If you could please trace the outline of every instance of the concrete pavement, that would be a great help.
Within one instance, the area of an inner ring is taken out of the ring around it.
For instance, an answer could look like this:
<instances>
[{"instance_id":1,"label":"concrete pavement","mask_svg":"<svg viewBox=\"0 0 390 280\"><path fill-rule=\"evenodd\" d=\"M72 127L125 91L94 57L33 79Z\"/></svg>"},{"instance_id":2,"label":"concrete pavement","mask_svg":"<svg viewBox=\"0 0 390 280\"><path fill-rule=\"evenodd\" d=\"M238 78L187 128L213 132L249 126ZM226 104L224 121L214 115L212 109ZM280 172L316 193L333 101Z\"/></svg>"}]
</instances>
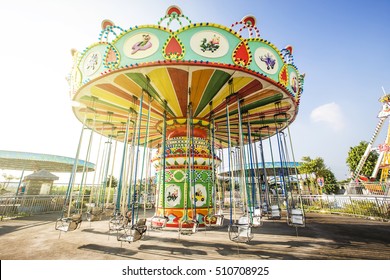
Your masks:
<instances>
[{"instance_id":1,"label":"concrete pavement","mask_svg":"<svg viewBox=\"0 0 390 280\"><path fill-rule=\"evenodd\" d=\"M162 231L156 231L148 230L143 240L131 243L117 241L115 234L108 234L108 220L91 222L83 221L80 228L71 232L60 232L55 230L55 224L58 214L48 214L7 220L0 222L0 260L141 260L232 260L236 259L305 260L337 260L342 259L357 260L390 260L390 223L345 216L325 214L307 213L307 223L305 228L296 228L287 226L285 219L277 220L269 220L265 219L262 227L254 229L254 239L248 243L235 243L229 240L227 229L227 219L224 227L216 229L200 229L198 233L187 236L179 235L177 229L171 229L167 228ZM146 216L150 217L153 213L149 212Z\"/></svg>"}]
</instances>

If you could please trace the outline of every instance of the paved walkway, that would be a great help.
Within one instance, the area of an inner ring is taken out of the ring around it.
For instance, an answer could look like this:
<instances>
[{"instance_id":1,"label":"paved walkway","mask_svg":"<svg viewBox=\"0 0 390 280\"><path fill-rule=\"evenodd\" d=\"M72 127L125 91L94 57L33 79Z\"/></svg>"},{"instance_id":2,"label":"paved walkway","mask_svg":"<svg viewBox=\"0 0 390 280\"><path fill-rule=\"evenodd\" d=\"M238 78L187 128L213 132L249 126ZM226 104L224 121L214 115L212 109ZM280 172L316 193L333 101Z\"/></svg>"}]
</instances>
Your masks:
<instances>
[{"instance_id":1,"label":"paved walkway","mask_svg":"<svg viewBox=\"0 0 390 280\"><path fill-rule=\"evenodd\" d=\"M55 222L57 215L49 214L22 218L0 222L0 260L114 260L163 260L167 259L188 260L206 260L213 259L220 260L247 259L294 260L298 259L309 260L342 259L357 260L390 260L390 223L337 215L307 213L307 227L296 229L287 225L285 219L277 221L265 220L262 227L254 229L255 236L251 242L246 244L236 243L229 240L226 226L221 228L208 230L202 229L196 234L189 236L179 236L177 229L166 229L162 231L148 231L144 239L135 243L120 242L116 240L116 234L108 234L108 221L89 222L83 221L80 229L72 232L61 233L55 230Z\"/></svg>"}]
</instances>

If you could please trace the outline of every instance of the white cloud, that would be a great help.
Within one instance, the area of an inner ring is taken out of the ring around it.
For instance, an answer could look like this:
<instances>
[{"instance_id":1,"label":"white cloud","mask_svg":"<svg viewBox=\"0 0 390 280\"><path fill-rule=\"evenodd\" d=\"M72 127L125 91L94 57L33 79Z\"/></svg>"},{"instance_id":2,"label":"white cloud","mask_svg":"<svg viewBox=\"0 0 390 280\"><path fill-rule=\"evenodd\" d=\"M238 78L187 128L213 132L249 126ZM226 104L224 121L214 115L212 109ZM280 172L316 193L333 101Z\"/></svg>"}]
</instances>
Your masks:
<instances>
[{"instance_id":1,"label":"white cloud","mask_svg":"<svg viewBox=\"0 0 390 280\"><path fill-rule=\"evenodd\" d=\"M318 107L314 109L311 113L310 118L312 122L317 123L323 123L326 125L330 126L332 130L337 131L335 132L340 131L344 129L346 125L345 123L345 119L341 110L340 106L334 102L326 104L325 104Z\"/></svg>"}]
</instances>

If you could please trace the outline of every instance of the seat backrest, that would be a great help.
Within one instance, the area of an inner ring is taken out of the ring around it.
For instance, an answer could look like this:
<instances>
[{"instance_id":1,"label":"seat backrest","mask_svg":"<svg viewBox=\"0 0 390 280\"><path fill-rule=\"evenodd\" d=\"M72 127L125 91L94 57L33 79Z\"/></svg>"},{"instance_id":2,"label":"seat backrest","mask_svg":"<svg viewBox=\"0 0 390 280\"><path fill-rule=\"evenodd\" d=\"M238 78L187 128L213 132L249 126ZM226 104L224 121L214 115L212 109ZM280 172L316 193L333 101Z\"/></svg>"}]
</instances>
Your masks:
<instances>
[{"instance_id":1,"label":"seat backrest","mask_svg":"<svg viewBox=\"0 0 390 280\"><path fill-rule=\"evenodd\" d=\"M80 222L82 218L81 214L75 214L71 216L71 220L76 222Z\"/></svg>"},{"instance_id":2,"label":"seat backrest","mask_svg":"<svg viewBox=\"0 0 390 280\"><path fill-rule=\"evenodd\" d=\"M291 212L292 215L298 215L298 216L303 214L301 209L292 209Z\"/></svg>"},{"instance_id":3,"label":"seat backrest","mask_svg":"<svg viewBox=\"0 0 390 280\"><path fill-rule=\"evenodd\" d=\"M279 206L277 205L271 205L271 210L279 210Z\"/></svg>"},{"instance_id":4,"label":"seat backrest","mask_svg":"<svg viewBox=\"0 0 390 280\"><path fill-rule=\"evenodd\" d=\"M137 226L144 226L146 223L146 219L139 219L137 222Z\"/></svg>"},{"instance_id":5,"label":"seat backrest","mask_svg":"<svg viewBox=\"0 0 390 280\"><path fill-rule=\"evenodd\" d=\"M254 216L261 216L261 209L258 208L254 210Z\"/></svg>"},{"instance_id":6,"label":"seat backrest","mask_svg":"<svg viewBox=\"0 0 390 280\"><path fill-rule=\"evenodd\" d=\"M249 224L249 220L247 216L243 216L239 218L238 223L239 224L243 225L248 224Z\"/></svg>"},{"instance_id":7,"label":"seat backrest","mask_svg":"<svg viewBox=\"0 0 390 280\"><path fill-rule=\"evenodd\" d=\"M78 227L79 223L74 221L71 221L68 226L68 229L66 230L71 231L76 230Z\"/></svg>"}]
</instances>

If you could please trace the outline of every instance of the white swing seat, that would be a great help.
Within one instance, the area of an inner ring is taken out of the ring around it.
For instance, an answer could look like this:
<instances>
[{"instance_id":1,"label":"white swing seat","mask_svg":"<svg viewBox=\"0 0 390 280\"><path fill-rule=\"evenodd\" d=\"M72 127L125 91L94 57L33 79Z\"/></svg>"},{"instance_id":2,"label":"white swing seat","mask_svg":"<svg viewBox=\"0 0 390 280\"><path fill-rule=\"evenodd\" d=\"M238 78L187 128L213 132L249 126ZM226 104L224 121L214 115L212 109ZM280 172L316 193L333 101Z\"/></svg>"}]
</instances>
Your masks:
<instances>
[{"instance_id":1,"label":"white swing seat","mask_svg":"<svg viewBox=\"0 0 390 280\"><path fill-rule=\"evenodd\" d=\"M126 227L131 223L132 214L131 210L127 211L125 216L124 216L119 213L114 214L114 216L110 219L109 224L109 230L112 231L118 231L122 230Z\"/></svg>"},{"instance_id":2,"label":"white swing seat","mask_svg":"<svg viewBox=\"0 0 390 280\"><path fill-rule=\"evenodd\" d=\"M214 216L218 219L217 220L215 224L217 226L222 226L223 224L224 219L224 215L222 214L220 215L216 215Z\"/></svg>"},{"instance_id":3,"label":"white swing seat","mask_svg":"<svg viewBox=\"0 0 390 280\"><path fill-rule=\"evenodd\" d=\"M305 219L304 214L302 209L296 208L295 209L291 209L291 212L289 220L289 225L299 227L305 227Z\"/></svg>"},{"instance_id":4,"label":"white swing seat","mask_svg":"<svg viewBox=\"0 0 390 280\"><path fill-rule=\"evenodd\" d=\"M250 241L253 239L252 226L248 223L249 219L246 217L240 217L237 223L238 224L233 224L228 226L229 239L234 242L239 243L245 243Z\"/></svg>"},{"instance_id":5,"label":"white swing seat","mask_svg":"<svg viewBox=\"0 0 390 280\"><path fill-rule=\"evenodd\" d=\"M109 221L109 230L110 232L115 231L119 231L124 229L131 221L131 217L130 215L130 220L128 216L126 216L126 217L118 213L112 216Z\"/></svg>"},{"instance_id":6,"label":"white swing seat","mask_svg":"<svg viewBox=\"0 0 390 280\"><path fill-rule=\"evenodd\" d=\"M262 213L264 214L268 214L269 213L269 209L267 203L263 203L262 206Z\"/></svg>"},{"instance_id":7,"label":"white swing seat","mask_svg":"<svg viewBox=\"0 0 390 280\"><path fill-rule=\"evenodd\" d=\"M270 213L269 219L281 219L281 210L278 205L271 205L270 210L271 210Z\"/></svg>"},{"instance_id":8,"label":"white swing seat","mask_svg":"<svg viewBox=\"0 0 390 280\"><path fill-rule=\"evenodd\" d=\"M238 225L248 225L249 223L249 218L247 216L243 216L239 218L237 222Z\"/></svg>"},{"instance_id":9,"label":"white swing seat","mask_svg":"<svg viewBox=\"0 0 390 280\"><path fill-rule=\"evenodd\" d=\"M55 226L55 229L61 231L66 232L75 230L81 226L82 218L81 214L76 214L70 217L62 218L57 219Z\"/></svg>"},{"instance_id":10,"label":"white swing seat","mask_svg":"<svg viewBox=\"0 0 390 280\"><path fill-rule=\"evenodd\" d=\"M252 219L253 217L252 226L254 227L258 227L262 226L263 222L262 221L262 217L260 216L253 216Z\"/></svg>"},{"instance_id":11,"label":"white swing seat","mask_svg":"<svg viewBox=\"0 0 390 280\"><path fill-rule=\"evenodd\" d=\"M258 208L255 208L254 212L253 213L254 216L261 216L262 214L262 209Z\"/></svg>"},{"instance_id":12,"label":"white swing seat","mask_svg":"<svg viewBox=\"0 0 390 280\"><path fill-rule=\"evenodd\" d=\"M205 217L205 225L209 227L219 227L223 225L224 217L224 215L222 214L210 214Z\"/></svg>"},{"instance_id":13,"label":"white swing seat","mask_svg":"<svg viewBox=\"0 0 390 280\"><path fill-rule=\"evenodd\" d=\"M156 230L160 230L166 227L166 225L169 219L165 216L153 216L150 221L150 223L151 229Z\"/></svg>"},{"instance_id":14,"label":"white swing seat","mask_svg":"<svg viewBox=\"0 0 390 280\"><path fill-rule=\"evenodd\" d=\"M179 233L182 235L189 235L194 234L198 231L199 223L198 221L194 220L183 220L185 221L181 221L179 225Z\"/></svg>"},{"instance_id":15,"label":"white swing seat","mask_svg":"<svg viewBox=\"0 0 390 280\"><path fill-rule=\"evenodd\" d=\"M224 215L210 215L209 217L208 215L205 225L209 227L219 227L223 225L224 217Z\"/></svg>"},{"instance_id":16,"label":"white swing seat","mask_svg":"<svg viewBox=\"0 0 390 280\"><path fill-rule=\"evenodd\" d=\"M255 208L252 218L252 226L254 227L258 227L262 226L263 223L262 218L262 209L258 208L256 210Z\"/></svg>"},{"instance_id":17,"label":"white swing seat","mask_svg":"<svg viewBox=\"0 0 390 280\"><path fill-rule=\"evenodd\" d=\"M248 242L253 239L252 226L250 225L239 225L238 228L238 241L236 242Z\"/></svg>"},{"instance_id":18,"label":"white swing seat","mask_svg":"<svg viewBox=\"0 0 390 280\"><path fill-rule=\"evenodd\" d=\"M117 240L120 241L129 242L129 243L137 241L143 238L144 234L147 230L146 221L146 219L140 219L137 223L129 228L125 228L125 229L124 233L117 236Z\"/></svg>"}]
</instances>

